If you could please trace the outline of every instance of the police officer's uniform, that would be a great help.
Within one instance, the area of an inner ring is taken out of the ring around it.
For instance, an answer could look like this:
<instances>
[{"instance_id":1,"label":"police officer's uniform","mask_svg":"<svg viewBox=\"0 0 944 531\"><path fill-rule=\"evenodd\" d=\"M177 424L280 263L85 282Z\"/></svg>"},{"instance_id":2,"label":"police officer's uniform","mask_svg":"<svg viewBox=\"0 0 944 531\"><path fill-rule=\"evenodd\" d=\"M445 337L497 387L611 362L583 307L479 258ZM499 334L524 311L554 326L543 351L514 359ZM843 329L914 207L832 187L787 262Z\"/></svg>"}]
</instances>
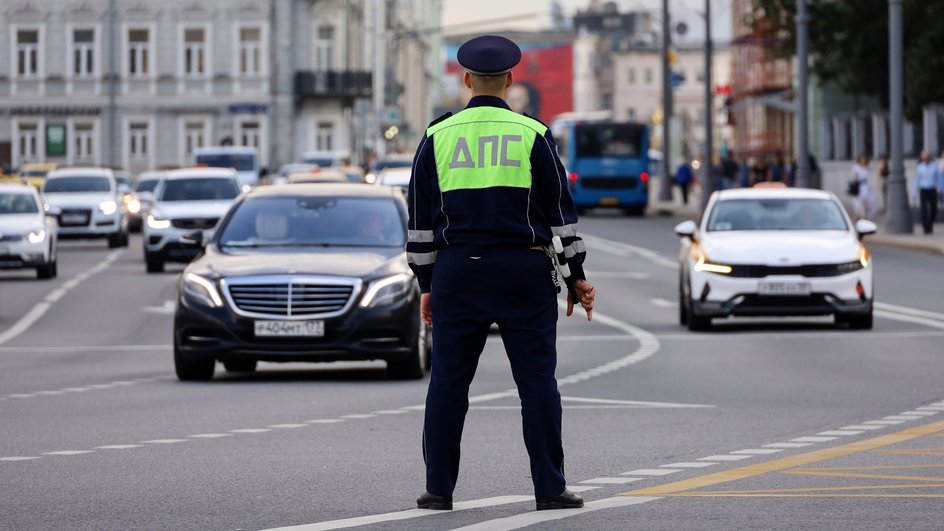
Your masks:
<instances>
[{"instance_id":1,"label":"police officer's uniform","mask_svg":"<svg viewBox=\"0 0 944 531\"><path fill-rule=\"evenodd\" d=\"M430 382L426 404L423 449L426 462L428 493L451 498L458 476L461 432L468 407L468 390L492 323L498 324L521 399L524 437L529 456L536 497L539 501L560 495L565 489L561 435L561 402L555 377L557 304L552 262L543 250L555 236L561 237L573 281L585 279L582 266L586 250L576 231L577 216L551 131L539 121L512 111L500 97L474 96L463 111L435 120L427 130L416 153L409 191L409 218L408 259L423 292L431 292L433 347ZM520 61L520 49L503 37L485 36L466 42L458 52L458 61L470 72L481 75L502 75Z\"/></svg>"}]
</instances>

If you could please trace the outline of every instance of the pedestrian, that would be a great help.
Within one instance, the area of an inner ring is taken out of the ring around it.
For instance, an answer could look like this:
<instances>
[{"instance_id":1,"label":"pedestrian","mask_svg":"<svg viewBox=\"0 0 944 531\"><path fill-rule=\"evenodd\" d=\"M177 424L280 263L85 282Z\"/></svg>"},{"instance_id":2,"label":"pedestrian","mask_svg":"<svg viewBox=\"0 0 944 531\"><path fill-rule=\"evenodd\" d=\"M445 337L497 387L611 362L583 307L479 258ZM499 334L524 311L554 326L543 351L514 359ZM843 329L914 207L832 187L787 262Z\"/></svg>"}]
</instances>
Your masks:
<instances>
[{"instance_id":1,"label":"pedestrian","mask_svg":"<svg viewBox=\"0 0 944 531\"><path fill-rule=\"evenodd\" d=\"M768 172L769 174L767 180L773 182L786 182L786 169L783 155L778 153L772 164L769 167Z\"/></svg>"},{"instance_id":2,"label":"pedestrian","mask_svg":"<svg viewBox=\"0 0 944 531\"><path fill-rule=\"evenodd\" d=\"M693 179L693 173L690 165L687 160L683 160L683 162L678 166L675 177L675 182L681 191L683 204L687 206L688 202L689 189Z\"/></svg>"},{"instance_id":3,"label":"pedestrian","mask_svg":"<svg viewBox=\"0 0 944 531\"><path fill-rule=\"evenodd\" d=\"M729 150L721 161L721 185L720 189L725 189L732 188L735 184L738 174L739 168L736 160L733 151Z\"/></svg>"},{"instance_id":4,"label":"pedestrian","mask_svg":"<svg viewBox=\"0 0 944 531\"><path fill-rule=\"evenodd\" d=\"M928 235L933 233L933 225L937 215L937 206L939 190L937 163L931 160L928 150L922 150L916 170L911 197L913 202L918 202L920 206L921 221L924 234Z\"/></svg>"},{"instance_id":5,"label":"pedestrian","mask_svg":"<svg viewBox=\"0 0 944 531\"><path fill-rule=\"evenodd\" d=\"M878 173L880 180L882 199L882 210L883 212L887 211L888 203L888 180L890 173L890 167L888 155L882 155L880 158Z\"/></svg>"},{"instance_id":6,"label":"pedestrian","mask_svg":"<svg viewBox=\"0 0 944 531\"><path fill-rule=\"evenodd\" d=\"M750 167L749 163L745 159L741 159L738 165L738 176L737 185L742 188L749 187L750 183Z\"/></svg>"},{"instance_id":7,"label":"pedestrian","mask_svg":"<svg viewBox=\"0 0 944 531\"><path fill-rule=\"evenodd\" d=\"M857 219L868 219L874 214L875 206L875 198L869 180L870 173L869 168L869 159L867 155L863 154L857 158L855 163L852 168L850 185L854 186L854 204L854 211Z\"/></svg>"},{"instance_id":8,"label":"pedestrian","mask_svg":"<svg viewBox=\"0 0 944 531\"><path fill-rule=\"evenodd\" d=\"M507 38L489 35L472 38L458 49L457 60L466 70L462 80L473 95L465 109L454 115L446 114L429 125L416 153L408 197L409 218L408 259L421 288L421 319L432 327L433 348L424 424L423 450L426 467L426 491L417 499L418 508L450 510L459 470L461 436L469 402L467 394L492 323L498 325L521 401L523 430L538 510L583 507L583 499L566 488L561 431L562 408L555 374L557 305L553 261L546 248L559 237L571 276L565 278L568 294L566 315L572 315L575 302L592 318L595 290L584 274L585 243L577 236L577 215L552 133L542 122L510 110L504 99L513 81L512 68L521 60L520 48Z\"/></svg>"}]
</instances>

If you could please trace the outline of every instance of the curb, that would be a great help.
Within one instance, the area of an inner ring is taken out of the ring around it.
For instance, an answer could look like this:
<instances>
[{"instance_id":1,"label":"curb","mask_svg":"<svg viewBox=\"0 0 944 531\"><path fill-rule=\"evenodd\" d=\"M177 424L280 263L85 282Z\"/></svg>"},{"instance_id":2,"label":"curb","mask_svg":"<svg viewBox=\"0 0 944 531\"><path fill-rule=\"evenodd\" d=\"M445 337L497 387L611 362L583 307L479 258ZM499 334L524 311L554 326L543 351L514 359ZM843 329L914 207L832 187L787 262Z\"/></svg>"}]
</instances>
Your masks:
<instances>
[{"instance_id":1,"label":"curb","mask_svg":"<svg viewBox=\"0 0 944 531\"><path fill-rule=\"evenodd\" d=\"M924 241L907 237L900 237L881 234L873 234L865 237L865 242L879 246L896 248L901 249L928 253L940 256L944 256L944 242Z\"/></svg>"}]
</instances>

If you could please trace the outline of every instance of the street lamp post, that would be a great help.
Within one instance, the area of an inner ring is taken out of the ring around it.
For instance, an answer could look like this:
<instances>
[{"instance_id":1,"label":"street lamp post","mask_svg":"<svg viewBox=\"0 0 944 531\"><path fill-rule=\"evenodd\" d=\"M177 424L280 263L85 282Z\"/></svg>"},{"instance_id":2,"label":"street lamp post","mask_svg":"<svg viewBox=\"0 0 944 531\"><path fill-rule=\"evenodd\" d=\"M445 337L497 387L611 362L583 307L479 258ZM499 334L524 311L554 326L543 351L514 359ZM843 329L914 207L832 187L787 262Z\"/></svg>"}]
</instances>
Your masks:
<instances>
[{"instance_id":1,"label":"street lamp post","mask_svg":"<svg viewBox=\"0 0 944 531\"><path fill-rule=\"evenodd\" d=\"M713 139L713 110L712 61L713 51L712 46L710 0L705 0L705 26L706 30L704 59L705 79L704 95L705 109L705 135L702 188L701 206L702 212L706 207L710 196L714 189Z\"/></svg>"},{"instance_id":2,"label":"street lamp post","mask_svg":"<svg viewBox=\"0 0 944 531\"><path fill-rule=\"evenodd\" d=\"M801 187L811 187L809 149L809 121L808 98L809 93L808 64L808 28L809 20L806 0L798 0L797 5L796 29L797 33L797 59L798 63L797 102L798 139L797 154L797 165L796 186Z\"/></svg>"},{"instance_id":3,"label":"street lamp post","mask_svg":"<svg viewBox=\"0 0 944 531\"><path fill-rule=\"evenodd\" d=\"M672 197L671 181L672 171L670 152L672 105L671 66L669 58L671 43L671 33L669 13L669 0L663 0L663 45L662 52L663 118L662 175L660 181L659 201L671 201Z\"/></svg>"},{"instance_id":4,"label":"street lamp post","mask_svg":"<svg viewBox=\"0 0 944 531\"><path fill-rule=\"evenodd\" d=\"M886 229L889 233L908 234L913 233L913 224L909 207L904 173L903 156L903 63L902 4L902 0L889 0L889 38L890 68L890 133L891 147L890 174L888 178L888 197Z\"/></svg>"}]
</instances>

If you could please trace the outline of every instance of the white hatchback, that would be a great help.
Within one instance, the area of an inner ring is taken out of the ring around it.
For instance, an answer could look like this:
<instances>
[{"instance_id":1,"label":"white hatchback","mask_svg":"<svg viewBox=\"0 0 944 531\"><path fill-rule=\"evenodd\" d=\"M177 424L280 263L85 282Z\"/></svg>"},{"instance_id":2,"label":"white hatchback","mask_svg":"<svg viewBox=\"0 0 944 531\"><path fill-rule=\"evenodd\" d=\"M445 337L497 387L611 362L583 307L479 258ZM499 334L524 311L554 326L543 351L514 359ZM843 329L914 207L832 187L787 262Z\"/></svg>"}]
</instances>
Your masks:
<instances>
[{"instance_id":1,"label":"white hatchback","mask_svg":"<svg viewBox=\"0 0 944 531\"><path fill-rule=\"evenodd\" d=\"M714 317L740 316L834 315L837 324L846 323L850 328L867 329L872 328L873 282L871 256L861 237L876 232L876 225L865 219L853 224L837 197L826 191L789 188L757 188L719 191L711 195L700 224L687 220L674 228L681 238L679 297L679 321L691 330L708 330Z\"/></svg>"},{"instance_id":2,"label":"white hatchback","mask_svg":"<svg viewBox=\"0 0 944 531\"><path fill-rule=\"evenodd\" d=\"M57 258L58 252L57 225L54 215L59 213L55 207L51 212L46 212L38 194L33 186L23 185L0 185L0 269L35 268L39 279L54 278L57 274Z\"/></svg>"}]
</instances>

